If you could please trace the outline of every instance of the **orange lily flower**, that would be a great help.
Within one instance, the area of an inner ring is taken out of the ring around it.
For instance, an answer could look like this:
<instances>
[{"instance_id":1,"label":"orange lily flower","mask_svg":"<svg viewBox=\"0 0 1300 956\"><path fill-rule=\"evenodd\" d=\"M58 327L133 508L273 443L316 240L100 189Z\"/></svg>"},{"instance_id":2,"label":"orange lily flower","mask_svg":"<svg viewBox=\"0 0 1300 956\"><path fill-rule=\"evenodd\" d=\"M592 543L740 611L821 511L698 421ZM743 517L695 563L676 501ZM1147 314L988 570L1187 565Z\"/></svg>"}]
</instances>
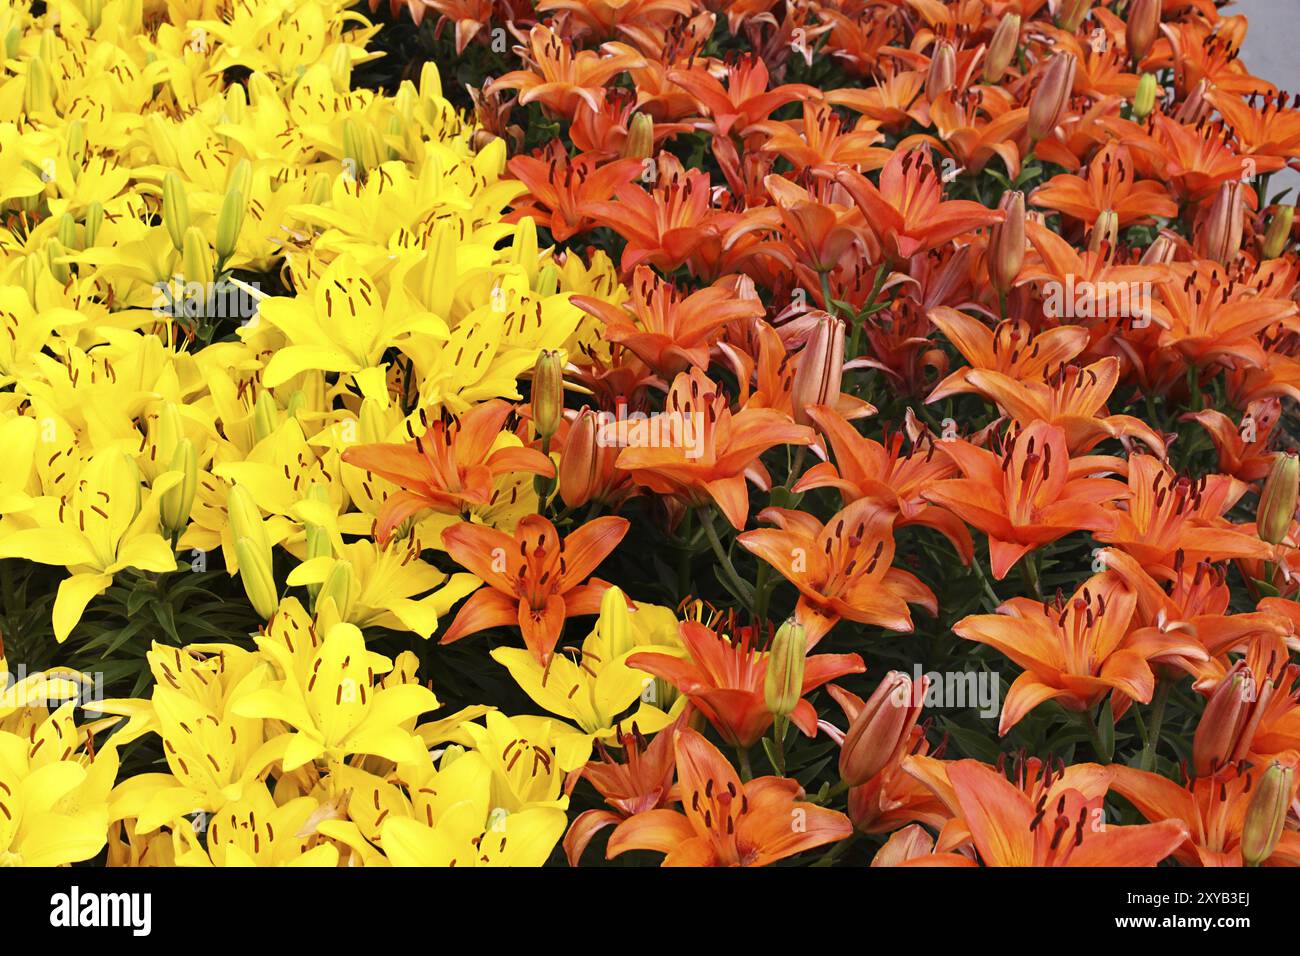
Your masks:
<instances>
[{"instance_id":1,"label":"orange lily flower","mask_svg":"<svg viewBox=\"0 0 1300 956\"><path fill-rule=\"evenodd\" d=\"M1261 296L1250 286L1236 282L1221 265L1211 260L1189 263L1176 263L1167 267L1172 276L1162 285L1161 294L1170 322L1160 337L1160 347L1176 349L1190 363L1203 366L1212 362L1266 366L1269 360L1257 335L1277 322L1294 331L1300 331L1300 314L1294 301Z\"/></svg>"},{"instance_id":2,"label":"orange lily flower","mask_svg":"<svg viewBox=\"0 0 1300 956\"><path fill-rule=\"evenodd\" d=\"M1210 867L1240 867L1244 865L1241 844L1246 815L1253 789L1262 772L1262 768L1229 768L1214 776L1201 776L1182 786L1162 776L1134 768L1116 765L1110 768L1114 775L1112 789L1129 800L1147 820L1178 823L1186 830L1186 838L1173 856L1182 865ZM1284 829L1276 849L1268 861L1270 865L1300 865L1300 831ZM1291 801L1296 798L1297 777L1292 782Z\"/></svg>"},{"instance_id":3,"label":"orange lily flower","mask_svg":"<svg viewBox=\"0 0 1300 956\"><path fill-rule=\"evenodd\" d=\"M648 364L658 374L668 379L691 366L703 370L708 368L710 347L719 337L723 326L735 321L762 318L765 311L758 299L743 299L721 286L708 287L684 296L680 295L673 284L660 278L647 266L638 266L630 284L631 298L620 307L597 297L575 296L572 300L575 305L604 322L609 341L622 344Z\"/></svg>"},{"instance_id":4,"label":"orange lily flower","mask_svg":"<svg viewBox=\"0 0 1300 956\"><path fill-rule=\"evenodd\" d=\"M1198 650L1192 654L1151 658L1158 671L1175 678L1182 673L1191 673L1200 680L1219 676L1225 669L1212 659L1259 637L1280 637L1286 627L1275 615L1264 611L1234 614L1228 613L1230 594L1223 569L1204 560L1188 568L1182 552L1176 553L1172 568L1161 571L1163 586L1132 556L1114 547L1096 552L1096 559L1123 580L1136 595L1138 603L1130 641L1144 645L1148 637L1166 634L1180 635L1192 641Z\"/></svg>"},{"instance_id":5,"label":"orange lily flower","mask_svg":"<svg viewBox=\"0 0 1300 956\"><path fill-rule=\"evenodd\" d=\"M617 74L642 65L644 60L631 52L616 52L605 55L589 50L573 51L571 43L544 24L538 23L529 32L527 46L516 47L516 51L531 68L506 73L491 85L490 90L511 89L519 91L519 104L526 105L537 100L554 113L570 119L574 116L579 101L585 101L593 111L600 111L604 86Z\"/></svg>"},{"instance_id":6,"label":"orange lily flower","mask_svg":"<svg viewBox=\"0 0 1300 956\"><path fill-rule=\"evenodd\" d=\"M884 76L876 79L874 87L853 87L826 92L826 101L833 105L846 107L880 124L880 128L890 133L898 134L913 121L925 125L926 113L923 103L918 104L925 85L927 71L911 70L896 72L886 67Z\"/></svg>"},{"instance_id":7,"label":"orange lily flower","mask_svg":"<svg viewBox=\"0 0 1300 956\"><path fill-rule=\"evenodd\" d=\"M713 233L711 222L717 214L711 204L711 183L708 173L699 171L686 172L673 156L661 154L655 183L650 192L631 182L616 188L617 202L597 202L591 204L592 214L628 241L620 263L623 272L628 273L643 263L653 265L663 273L670 273L684 263Z\"/></svg>"},{"instance_id":8,"label":"orange lily flower","mask_svg":"<svg viewBox=\"0 0 1300 956\"><path fill-rule=\"evenodd\" d=\"M1250 402L1240 424L1234 422L1222 412L1212 409L1186 414L1181 419L1196 421L1209 433L1218 453L1217 470L1245 482L1252 482L1265 478L1271 469L1275 452L1270 447L1274 429L1281 417L1281 402L1276 398L1263 398Z\"/></svg>"},{"instance_id":9,"label":"orange lily flower","mask_svg":"<svg viewBox=\"0 0 1300 956\"><path fill-rule=\"evenodd\" d=\"M995 770L973 759L944 763L942 777L924 776L949 805L984 866L1153 867L1174 852L1188 835L1186 825L1174 820L1135 826L1106 825L1103 804L1108 777L1098 775L1096 765L1076 765L1065 772L1085 770L1040 788L1036 800ZM954 852L942 852L912 861L923 865L970 866L970 858ZM920 772L914 757L904 764L912 772Z\"/></svg>"},{"instance_id":10,"label":"orange lily flower","mask_svg":"<svg viewBox=\"0 0 1300 956\"><path fill-rule=\"evenodd\" d=\"M1252 91L1245 102L1237 95L1216 89L1207 92L1207 98L1221 114L1235 133L1239 154L1255 158L1257 172L1264 173L1280 170L1288 159L1300 158L1300 114L1293 101L1292 108L1287 108L1287 94L1267 90L1260 92Z\"/></svg>"},{"instance_id":11,"label":"orange lily flower","mask_svg":"<svg viewBox=\"0 0 1300 956\"><path fill-rule=\"evenodd\" d=\"M774 718L766 703L764 687L770 654L752 647L752 628L739 629L737 636L729 638L694 620L681 623L679 632L690 659L653 652L639 652L628 657L627 665L668 681L690 700L692 706L706 717L728 744L749 748L771 727ZM807 656L800 697L831 680L847 674L865 672L865 666L858 654L818 654ZM807 700L801 699L790 715L790 721L810 738L817 733L817 712Z\"/></svg>"},{"instance_id":12,"label":"orange lily flower","mask_svg":"<svg viewBox=\"0 0 1300 956\"><path fill-rule=\"evenodd\" d=\"M610 585L599 578L583 583L625 536L630 523L622 517L604 516L579 527L562 540L549 520L539 515L529 515L520 520L513 535L469 522L461 522L442 531L443 547L454 560L488 584L471 595L439 642L445 644L490 628L518 624L528 648L542 665L550 659L567 617L599 613L601 598Z\"/></svg>"},{"instance_id":13,"label":"orange lily flower","mask_svg":"<svg viewBox=\"0 0 1300 956\"><path fill-rule=\"evenodd\" d=\"M1132 638L1132 622L1137 603L1136 595L1117 574L1102 572L1091 577L1068 600L1060 595L1049 606L1027 598L1014 598L1000 606L997 614L968 616L953 626L954 634L995 648L1025 670L1007 691L998 731L1003 736L1036 706L1054 699L1071 712L1089 711L1112 690L1111 709L1117 717L1133 702L1149 703L1156 683L1149 658L1179 655L1192 658L1205 653L1195 638L1174 632L1147 632L1138 641Z\"/></svg>"},{"instance_id":14,"label":"orange lily flower","mask_svg":"<svg viewBox=\"0 0 1300 956\"><path fill-rule=\"evenodd\" d=\"M666 415L675 416L683 431L682 442L661 442L659 447L625 447L617 460L617 467L629 471L633 480L659 494L676 496L689 507L714 502L737 530L744 528L748 515L747 477L761 488L770 487L770 477L758 458L767 450L779 444L810 444L814 439L814 432L772 409L747 407L733 414L718 386L697 368L678 374L669 391L665 405Z\"/></svg>"},{"instance_id":15,"label":"orange lily flower","mask_svg":"<svg viewBox=\"0 0 1300 956\"><path fill-rule=\"evenodd\" d=\"M1089 336L1087 329L1080 326L1059 326L1034 335L1028 323L1017 320L1006 320L991 329L982 321L945 305L930 310L929 319L968 362L970 366L957 369L938 384L926 400L929 404L952 395L975 391L969 383L970 373L980 369L994 371L1015 380L1038 379L1047 371L1072 360L1087 347Z\"/></svg>"},{"instance_id":16,"label":"orange lily flower","mask_svg":"<svg viewBox=\"0 0 1300 956\"><path fill-rule=\"evenodd\" d=\"M862 119L851 131L842 132L840 119L828 105L805 100L801 121L767 121L756 124L753 129L766 135L762 150L782 156L792 164L797 175L809 169L833 172L841 166L855 166L866 171L883 167L892 154L892 150L874 145L884 139L873 120Z\"/></svg>"},{"instance_id":17,"label":"orange lily flower","mask_svg":"<svg viewBox=\"0 0 1300 956\"><path fill-rule=\"evenodd\" d=\"M1134 455L1129 458L1127 479L1129 494L1122 506L1111 509L1117 521L1112 529L1098 529L1096 539L1124 550L1149 569L1170 565L1180 550L1189 561L1247 558L1267 558L1271 552L1270 546L1254 535L1238 530L1222 517L1246 491L1245 485L1226 475L1207 475L1195 481L1177 474L1168 464L1148 455Z\"/></svg>"},{"instance_id":18,"label":"orange lily flower","mask_svg":"<svg viewBox=\"0 0 1300 956\"><path fill-rule=\"evenodd\" d=\"M879 239L883 250L890 262L901 263L916 254L944 244L961 234L1002 220L1002 213L968 200L942 200L943 186L927 150L895 151L882 169L879 188L854 170L843 170L835 177L848 191L863 213L869 227Z\"/></svg>"},{"instance_id":19,"label":"orange lily flower","mask_svg":"<svg viewBox=\"0 0 1300 956\"><path fill-rule=\"evenodd\" d=\"M902 431L886 433L884 445L863 436L836 409L815 405L807 410L809 416L831 444L836 464L821 462L806 471L791 489L796 493L824 487L837 488L844 504L868 497L893 497L898 511L895 527L918 525L932 528L950 540L964 564L969 564L973 554L973 542L965 523L951 513L933 505L923 497L922 492L934 483L954 476L957 468L947 455L935 455L936 443L927 432L912 442L907 454L901 454L905 437Z\"/></svg>"},{"instance_id":20,"label":"orange lily flower","mask_svg":"<svg viewBox=\"0 0 1300 956\"><path fill-rule=\"evenodd\" d=\"M766 119L780 107L803 98L820 97L819 91L804 84L789 84L768 89L770 75L767 65L762 58L749 54L726 66L726 87L701 62L688 69L672 70L669 79L694 97L702 114L708 118L708 122L697 124L699 128L715 136L728 137L734 132L745 138L755 125Z\"/></svg>"},{"instance_id":21,"label":"orange lily flower","mask_svg":"<svg viewBox=\"0 0 1300 956\"><path fill-rule=\"evenodd\" d=\"M1141 133L1124 141L1146 159L1156 178L1169 184L1178 198L1189 202L1200 203L1211 197L1222 183L1240 178L1243 170L1241 158L1229 144L1232 135L1219 124L1202 121L1193 126L1185 125L1158 112L1150 118L1152 133Z\"/></svg>"},{"instance_id":22,"label":"orange lily flower","mask_svg":"<svg viewBox=\"0 0 1300 956\"><path fill-rule=\"evenodd\" d=\"M554 476L554 465L547 456L532 448L497 444L513 406L502 400L492 400L478 405L458 418L447 416L428 425L422 436L417 436L408 423L409 442L362 445L346 449L342 457L345 462L399 485L402 490L387 497L380 511L374 534L381 544L386 542L394 529L410 517L426 509L445 514L455 514L491 501L496 478L504 473L525 472L547 477Z\"/></svg>"},{"instance_id":23,"label":"orange lily flower","mask_svg":"<svg viewBox=\"0 0 1300 956\"><path fill-rule=\"evenodd\" d=\"M1017 141L1027 124L1029 110L1025 107L1013 107L985 87L960 92L950 91L940 96L929 106L929 116L944 147L965 171L980 173L994 156L1001 158L1013 180L1021 171L1021 152Z\"/></svg>"},{"instance_id":24,"label":"orange lily flower","mask_svg":"<svg viewBox=\"0 0 1300 956\"><path fill-rule=\"evenodd\" d=\"M862 221L860 213L842 189L835 184L814 180L807 190L781 176L769 175L764 180L764 185L773 201L788 242L803 265L816 274L834 269L857 240ZM750 227L756 228L773 222L754 219ZM844 202L835 202L837 192Z\"/></svg>"},{"instance_id":25,"label":"orange lily flower","mask_svg":"<svg viewBox=\"0 0 1300 956\"><path fill-rule=\"evenodd\" d=\"M642 166L639 160L629 159L600 164L595 157L580 155L570 158L559 141L552 141L540 156L514 156L508 163L510 173L528 187L529 195L518 200L506 220L514 223L524 216L531 216L537 223L550 229L555 241L562 242L599 224L592 204L609 200L618 188L632 182L641 172Z\"/></svg>"},{"instance_id":26,"label":"orange lily flower","mask_svg":"<svg viewBox=\"0 0 1300 956\"><path fill-rule=\"evenodd\" d=\"M610 39L618 35L630 24L650 25L662 30L676 17L689 15L693 8L689 0L539 0L535 7L539 13L557 11L563 16L571 17L574 24L578 25L574 35L585 38Z\"/></svg>"},{"instance_id":27,"label":"orange lily flower","mask_svg":"<svg viewBox=\"0 0 1300 956\"><path fill-rule=\"evenodd\" d=\"M1002 580L1013 565L1027 552L1079 530L1099 531L1116 527L1117 518L1100 506L1128 494L1124 485L1113 479L1090 477L1100 470L1119 470L1123 465L1115 460L1094 456L1070 459L1064 430L1045 422L1036 422L1006 438L999 455L963 440L941 441L938 448L953 459L965 477L941 481L921 493L924 498L951 511L988 536L991 571L996 580Z\"/></svg>"},{"instance_id":28,"label":"orange lily flower","mask_svg":"<svg viewBox=\"0 0 1300 956\"><path fill-rule=\"evenodd\" d=\"M602 740L598 739L593 743L600 759L590 761L569 776L565 790L571 790L579 778L588 779L612 809L594 809L585 811L573 820L563 840L565 855L570 866L577 866L584 851L596 833L640 813L670 806L676 799L674 791L675 757L672 747L673 732L681 723L680 719L648 741L634 725L632 732L619 734L618 742L625 757L623 762L616 761Z\"/></svg>"},{"instance_id":29,"label":"orange lily flower","mask_svg":"<svg viewBox=\"0 0 1300 956\"><path fill-rule=\"evenodd\" d=\"M810 648L841 619L903 632L914 629L908 603L921 606L934 616L938 612L937 599L931 590L912 574L892 566L894 555L893 527L897 512L879 498L862 498L848 505L825 524L806 512L771 507L760 513L760 519L778 525L778 529L760 529L738 535L737 542L772 566L801 592L794 616L805 629Z\"/></svg>"},{"instance_id":30,"label":"orange lily flower","mask_svg":"<svg viewBox=\"0 0 1300 956\"><path fill-rule=\"evenodd\" d=\"M1106 415L1104 407L1120 378L1120 359L1109 356L1084 368L1062 365L1040 382L1015 379L995 370L973 369L965 379L970 387L997 403L1017 425L1024 426L1035 421L1043 421L1059 427L1065 434L1067 449L1073 454L1085 453L1107 438L1137 437L1160 455L1165 452L1165 444L1161 436L1139 419L1126 415Z\"/></svg>"},{"instance_id":31,"label":"orange lily flower","mask_svg":"<svg viewBox=\"0 0 1300 956\"><path fill-rule=\"evenodd\" d=\"M639 813L620 824L610 838L606 855L611 858L632 849L647 849L666 854L663 866L763 866L810 849L843 840L853 832L849 819L839 812L801 801L803 790L793 779L769 776L743 782L719 751L701 735L689 729L674 731L674 748L683 813L660 808ZM804 826L791 826L792 815L797 812Z\"/></svg>"},{"instance_id":32,"label":"orange lily flower","mask_svg":"<svg viewBox=\"0 0 1300 956\"><path fill-rule=\"evenodd\" d=\"M1029 199L1033 205L1057 211L1090 227L1103 211L1114 211L1120 228L1150 221L1151 217L1175 218L1178 214L1178 207L1160 182L1153 180L1136 180L1133 157L1126 146L1110 142L1094 156L1088 167L1086 176L1060 174L1035 190Z\"/></svg>"}]
</instances>

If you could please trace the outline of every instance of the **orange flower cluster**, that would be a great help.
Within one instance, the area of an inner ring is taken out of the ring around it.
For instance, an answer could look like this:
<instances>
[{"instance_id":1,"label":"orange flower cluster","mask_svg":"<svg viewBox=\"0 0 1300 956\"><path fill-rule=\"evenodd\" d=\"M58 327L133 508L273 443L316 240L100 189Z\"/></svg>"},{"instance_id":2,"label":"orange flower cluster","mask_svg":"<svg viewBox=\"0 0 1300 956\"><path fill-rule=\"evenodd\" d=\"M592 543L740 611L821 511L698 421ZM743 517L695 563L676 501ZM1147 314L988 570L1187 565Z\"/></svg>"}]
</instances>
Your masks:
<instances>
[{"instance_id":1,"label":"orange flower cluster","mask_svg":"<svg viewBox=\"0 0 1300 956\"><path fill-rule=\"evenodd\" d=\"M417 441L349 449L344 460L393 484L373 531L383 541L435 515L448 560L484 582L440 631L441 641L522 641L543 670L571 653L572 618L600 613L598 630L672 721L653 734L623 714L565 787L576 814L563 844L570 864L647 849L673 865L760 865L793 856L885 866L1299 865L1300 575L1295 403L1300 400L1300 261L1293 213L1272 177L1300 167L1300 100L1250 72L1238 54L1248 23L1206 2L977 0L392 0L449 32L466 67L480 142L505 139L518 194L506 218L555 244L541 269L605 268L604 283L570 299L583 314L573 350L539 359L520 404L494 400L432 425ZM513 474L537 491L537 513L492 529L479 511ZM647 625L654 608L676 608L669 628Z\"/></svg>"}]
</instances>

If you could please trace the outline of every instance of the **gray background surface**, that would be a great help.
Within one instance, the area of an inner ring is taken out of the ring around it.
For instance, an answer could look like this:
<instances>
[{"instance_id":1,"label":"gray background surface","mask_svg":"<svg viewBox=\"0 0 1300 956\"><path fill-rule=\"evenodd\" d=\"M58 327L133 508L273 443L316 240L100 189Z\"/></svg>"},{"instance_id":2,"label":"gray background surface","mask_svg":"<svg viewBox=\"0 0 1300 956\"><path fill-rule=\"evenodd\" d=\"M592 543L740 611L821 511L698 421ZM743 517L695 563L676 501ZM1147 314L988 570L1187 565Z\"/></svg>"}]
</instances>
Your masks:
<instances>
[{"instance_id":1,"label":"gray background surface","mask_svg":"<svg viewBox=\"0 0 1300 956\"><path fill-rule=\"evenodd\" d=\"M1222 15L1243 14L1249 19L1249 27L1240 56L1250 72L1292 93L1300 92L1300 0L1239 0L1221 9ZM1300 174L1292 170L1284 170L1273 177L1270 193L1289 187L1294 190L1285 199L1292 204L1298 200L1296 190L1300 190Z\"/></svg>"}]
</instances>

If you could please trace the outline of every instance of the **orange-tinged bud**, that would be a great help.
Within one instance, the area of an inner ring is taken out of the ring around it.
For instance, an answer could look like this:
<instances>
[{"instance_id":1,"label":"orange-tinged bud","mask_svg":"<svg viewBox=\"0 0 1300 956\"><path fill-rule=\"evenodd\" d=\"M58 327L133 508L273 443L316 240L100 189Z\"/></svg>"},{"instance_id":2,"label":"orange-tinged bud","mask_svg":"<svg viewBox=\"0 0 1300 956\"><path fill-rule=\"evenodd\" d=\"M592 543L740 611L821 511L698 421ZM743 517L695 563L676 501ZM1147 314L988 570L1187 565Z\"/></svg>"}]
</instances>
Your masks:
<instances>
[{"instance_id":1,"label":"orange-tinged bud","mask_svg":"<svg viewBox=\"0 0 1300 956\"><path fill-rule=\"evenodd\" d=\"M918 688L906 674L894 671L887 675L851 723L842 746L839 761L839 771L844 782L851 787L858 786L871 779L900 754L910 739L910 733L920 714L920 700L924 694L924 685Z\"/></svg>"},{"instance_id":2,"label":"orange-tinged bud","mask_svg":"<svg viewBox=\"0 0 1300 956\"><path fill-rule=\"evenodd\" d=\"M1245 758L1249 753L1255 732L1273 688L1272 681L1265 681L1262 688L1257 687L1252 673L1243 662L1238 662L1212 692L1195 731L1193 742L1193 765L1197 776L1210 776L1222 768Z\"/></svg>"},{"instance_id":3,"label":"orange-tinged bud","mask_svg":"<svg viewBox=\"0 0 1300 956\"><path fill-rule=\"evenodd\" d=\"M1275 454L1272 466L1260 495L1257 510L1257 529L1260 539L1271 544L1277 544L1284 540L1292 525L1300 492L1300 459L1293 451Z\"/></svg>"},{"instance_id":4,"label":"orange-tinged bud","mask_svg":"<svg viewBox=\"0 0 1300 956\"><path fill-rule=\"evenodd\" d=\"M562 419L564 403L563 386L564 359L561 352L557 350L542 349L539 354L534 367L531 385L531 408L534 425L544 442L548 442L558 429Z\"/></svg>"},{"instance_id":5,"label":"orange-tinged bud","mask_svg":"<svg viewBox=\"0 0 1300 956\"><path fill-rule=\"evenodd\" d=\"M1265 258L1272 259L1277 258L1282 255L1290 239L1294 219L1295 207L1291 205L1279 205L1269 223L1269 226L1262 244L1262 251Z\"/></svg>"},{"instance_id":6,"label":"orange-tinged bud","mask_svg":"<svg viewBox=\"0 0 1300 956\"><path fill-rule=\"evenodd\" d=\"M764 688L766 706L774 716L783 717L792 713L802 697L802 690L806 663L807 641L804 628L792 620L787 620L777 631L773 639L767 663Z\"/></svg>"},{"instance_id":7,"label":"orange-tinged bud","mask_svg":"<svg viewBox=\"0 0 1300 956\"><path fill-rule=\"evenodd\" d=\"M1071 52L1059 52L1052 56L1042 74L1041 79L1030 98L1028 124L1028 136L1034 143L1052 133L1061 120L1069 101L1077 68L1077 59Z\"/></svg>"},{"instance_id":8,"label":"orange-tinged bud","mask_svg":"<svg viewBox=\"0 0 1300 956\"><path fill-rule=\"evenodd\" d=\"M1222 183L1203 224L1201 243L1205 256L1226 265L1236 259L1241 249L1245 210L1243 184L1238 180Z\"/></svg>"},{"instance_id":9,"label":"orange-tinged bud","mask_svg":"<svg viewBox=\"0 0 1300 956\"><path fill-rule=\"evenodd\" d=\"M800 424L809 425L813 424L806 411L808 407L815 405L833 405L838 401L841 391L844 363L845 341L845 322L827 313L819 311L815 327L804 348L799 354L793 380L791 395L795 418Z\"/></svg>"},{"instance_id":10,"label":"orange-tinged bud","mask_svg":"<svg viewBox=\"0 0 1300 956\"><path fill-rule=\"evenodd\" d=\"M1161 235L1156 237L1145 251L1140 260L1140 265L1157 265L1168 264L1174 261L1177 249L1174 240L1167 236Z\"/></svg>"},{"instance_id":11,"label":"orange-tinged bud","mask_svg":"<svg viewBox=\"0 0 1300 956\"><path fill-rule=\"evenodd\" d=\"M559 495L567 507L578 508L600 497L608 486L614 473L614 465L619 449L611 444L602 443L600 432L601 426L597 413L584 406L570 427L558 468Z\"/></svg>"},{"instance_id":12,"label":"orange-tinged bud","mask_svg":"<svg viewBox=\"0 0 1300 956\"><path fill-rule=\"evenodd\" d=\"M1064 0L1061 6L1060 19L1060 27L1068 32L1075 33L1091 10L1094 0Z\"/></svg>"},{"instance_id":13,"label":"orange-tinged bud","mask_svg":"<svg viewBox=\"0 0 1300 956\"><path fill-rule=\"evenodd\" d=\"M1134 62L1139 61L1148 54L1159 32L1162 8L1162 0L1132 0L1128 11L1126 29L1126 44L1129 55Z\"/></svg>"},{"instance_id":14,"label":"orange-tinged bud","mask_svg":"<svg viewBox=\"0 0 1300 956\"><path fill-rule=\"evenodd\" d=\"M994 85L1000 81L1018 52L1021 26L1021 17L1013 13L1007 13L1003 16L990 41L986 52L983 70L983 80L985 84Z\"/></svg>"},{"instance_id":15,"label":"orange-tinged bud","mask_svg":"<svg viewBox=\"0 0 1300 956\"><path fill-rule=\"evenodd\" d=\"M1258 866L1272 855L1280 839L1287 817L1291 799L1294 769L1275 760L1260 776L1245 815L1242 832L1241 849L1246 866Z\"/></svg>"},{"instance_id":16,"label":"orange-tinged bud","mask_svg":"<svg viewBox=\"0 0 1300 956\"><path fill-rule=\"evenodd\" d=\"M1009 292L1021 270L1024 260L1026 245L1025 225L1026 215L1024 194L1020 191L1006 191L1003 195L998 208L1006 215L1004 221L991 227L988 257L988 269L990 281L995 290L1004 295Z\"/></svg>"},{"instance_id":17,"label":"orange-tinged bud","mask_svg":"<svg viewBox=\"0 0 1300 956\"><path fill-rule=\"evenodd\" d=\"M941 40L936 43L930 63L925 86L926 98L933 102L940 96L954 87L956 76L956 57L954 47L949 41Z\"/></svg>"}]
</instances>

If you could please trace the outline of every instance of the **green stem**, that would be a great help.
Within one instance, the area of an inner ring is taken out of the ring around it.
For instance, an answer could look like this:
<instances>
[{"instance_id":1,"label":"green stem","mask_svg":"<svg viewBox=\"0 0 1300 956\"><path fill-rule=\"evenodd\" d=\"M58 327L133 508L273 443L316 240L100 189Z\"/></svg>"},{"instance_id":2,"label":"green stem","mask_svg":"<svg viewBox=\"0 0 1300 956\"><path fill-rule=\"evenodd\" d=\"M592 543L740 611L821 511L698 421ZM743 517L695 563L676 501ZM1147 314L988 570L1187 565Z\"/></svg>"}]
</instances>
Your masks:
<instances>
[{"instance_id":1,"label":"green stem","mask_svg":"<svg viewBox=\"0 0 1300 956\"><path fill-rule=\"evenodd\" d=\"M1192 412L1198 412L1202 410L1202 398L1200 386L1200 373L1199 366L1195 364L1190 364L1187 375L1187 382Z\"/></svg>"},{"instance_id":2,"label":"green stem","mask_svg":"<svg viewBox=\"0 0 1300 956\"><path fill-rule=\"evenodd\" d=\"M1141 756L1141 769L1149 771L1154 770L1156 753L1159 745L1165 709L1172 685L1172 681L1166 680L1158 683L1153 697L1147 741Z\"/></svg>"},{"instance_id":3,"label":"green stem","mask_svg":"<svg viewBox=\"0 0 1300 956\"><path fill-rule=\"evenodd\" d=\"M738 599L750 606L750 610L756 613L753 603L752 589L748 583L743 580L735 569L714 528L713 517L711 510L705 508L701 514L701 523L711 547L735 593Z\"/></svg>"},{"instance_id":4,"label":"green stem","mask_svg":"<svg viewBox=\"0 0 1300 956\"><path fill-rule=\"evenodd\" d=\"M736 750L739 767L739 771L742 781L750 781L753 777L752 768L747 748L739 745Z\"/></svg>"},{"instance_id":5,"label":"green stem","mask_svg":"<svg viewBox=\"0 0 1300 956\"><path fill-rule=\"evenodd\" d=\"M979 559L978 555L972 555L972 567L980 583L984 593L990 603L987 610L993 611L1001 605L1001 601L992 587L984 571Z\"/></svg>"}]
</instances>

